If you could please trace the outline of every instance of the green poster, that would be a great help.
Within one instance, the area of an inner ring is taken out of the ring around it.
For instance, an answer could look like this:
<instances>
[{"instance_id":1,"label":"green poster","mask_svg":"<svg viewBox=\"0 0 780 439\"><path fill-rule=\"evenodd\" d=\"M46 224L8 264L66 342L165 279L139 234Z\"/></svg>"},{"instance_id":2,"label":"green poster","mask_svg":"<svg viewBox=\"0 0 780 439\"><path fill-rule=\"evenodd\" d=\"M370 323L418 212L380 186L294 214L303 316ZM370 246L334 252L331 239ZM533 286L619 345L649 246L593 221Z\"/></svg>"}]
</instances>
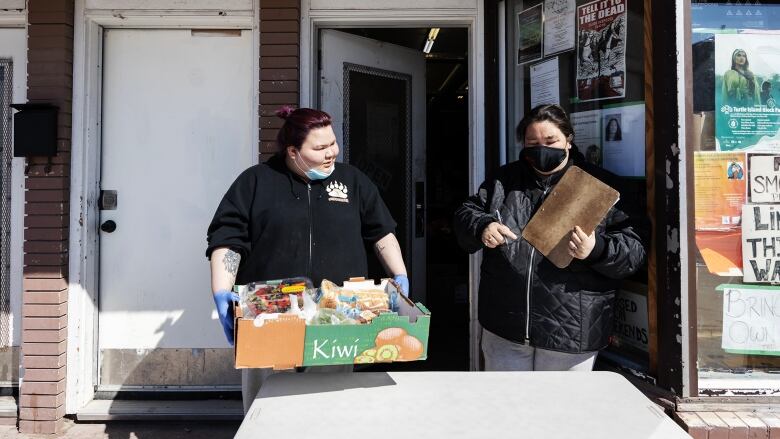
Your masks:
<instances>
[{"instance_id":1,"label":"green poster","mask_svg":"<svg viewBox=\"0 0 780 439\"><path fill-rule=\"evenodd\" d=\"M780 55L776 50L777 35L757 34L717 34L715 38L715 82L716 140L717 148L721 151L745 150L780 153L780 92Z\"/></svg>"},{"instance_id":2,"label":"green poster","mask_svg":"<svg viewBox=\"0 0 780 439\"><path fill-rule=\"evenodd\" d=\"M542 58L542 32L543 20L542 3L517 13L517 21L518 25L517 30L517 64L520 65L528 62L535 61Z\"/></svg>"}]
</instances>

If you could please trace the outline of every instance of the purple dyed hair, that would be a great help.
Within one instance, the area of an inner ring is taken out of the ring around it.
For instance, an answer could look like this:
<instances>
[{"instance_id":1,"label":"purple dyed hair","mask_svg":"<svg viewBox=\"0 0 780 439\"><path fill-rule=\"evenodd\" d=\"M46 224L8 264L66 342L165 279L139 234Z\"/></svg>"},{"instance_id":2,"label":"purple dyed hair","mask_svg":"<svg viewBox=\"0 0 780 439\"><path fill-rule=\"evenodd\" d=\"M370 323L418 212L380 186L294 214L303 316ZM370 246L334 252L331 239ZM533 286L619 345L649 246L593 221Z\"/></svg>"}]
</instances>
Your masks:
<instances>
[{"instance_id":1,"label":"purple dyed hair","mask_svg":"<svg viewBox=\"0 0 780 439\"><path fill-rule=\"evenodd\" d=\"M277 116L285 120L277 135L277 141L279 152L283 154L286 147L291 145L300 150L306 138L311 130L329 126L333 123L331 117L328 113L319 110L308 108L301 108L295 109L289 106L284 106L275 112Z\"/></svg>"}]
</instances>

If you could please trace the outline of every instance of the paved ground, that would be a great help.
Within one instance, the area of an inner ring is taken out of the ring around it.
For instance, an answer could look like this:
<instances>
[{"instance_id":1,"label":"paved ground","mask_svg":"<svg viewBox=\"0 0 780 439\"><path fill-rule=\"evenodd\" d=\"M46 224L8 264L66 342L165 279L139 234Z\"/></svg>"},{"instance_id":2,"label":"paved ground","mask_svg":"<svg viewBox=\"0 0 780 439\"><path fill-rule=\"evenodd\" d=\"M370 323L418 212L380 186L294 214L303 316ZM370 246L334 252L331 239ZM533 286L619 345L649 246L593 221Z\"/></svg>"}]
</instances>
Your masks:
<instances>
[{"instance_id":1,"label":"paved ground","mask_svg":"<svg viewBox=\"0 0 780 439\"><path fill-rule=\"evenodd\" d=\"M58 435L26 435L18 433L15 426L0 426L0 438L29 439L63 438L94 439L156 439L160 438L169 439L226 439L233 438L241 423L236 421L182 422L169 422L161 421L151 422L141 421L137 422L121 421L106 423L77 423L68 419L64 431Z\"/></svg>"}]
</instances>

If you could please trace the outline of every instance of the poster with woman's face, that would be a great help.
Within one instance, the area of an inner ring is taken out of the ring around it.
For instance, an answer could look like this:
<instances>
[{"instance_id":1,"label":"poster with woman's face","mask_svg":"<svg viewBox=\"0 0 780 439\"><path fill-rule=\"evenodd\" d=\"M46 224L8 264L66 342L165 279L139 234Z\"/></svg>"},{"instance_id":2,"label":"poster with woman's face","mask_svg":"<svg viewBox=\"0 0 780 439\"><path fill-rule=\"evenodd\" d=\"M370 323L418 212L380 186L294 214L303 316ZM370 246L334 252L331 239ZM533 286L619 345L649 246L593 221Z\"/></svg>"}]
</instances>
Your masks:
<instances>
[{"instance_id":1,"label":"poster with woman's face","mask_svg":"<svg viewBox=\"0 0 780 439\"><path fill-rule=\"evenodd\" d=\"M775 44L779 35L755 34L717 34L715 38L715 72L716 148L721 151L749 150L767 152L780 152L780 109L778 103L780 88L780 45Z\"/></svg>"},{"instance_id":2,"label":"poster with woman's face","mask_svg":"<svg viewBox=\"0 0 780 439\"><path fill-rule=\"evenodd\" d=\"M614 113L610 114L605 114L603 123L604 129L604 141L609 142L622 141L621 116L623 116L619 113Z\"/></svg>"},{"instance_id":3,"label":"poster with woman's face","mask_svg":"<svg viewBox=\"0 0 780 439\"><path fill-rule=\"evenodd\" d=\"M633 177L645 177L645 107L643 103L629 103L613 106L608 106L602 109L600 134L602 142L602 167L620 176Z\"/></svg>"}]
</instances>

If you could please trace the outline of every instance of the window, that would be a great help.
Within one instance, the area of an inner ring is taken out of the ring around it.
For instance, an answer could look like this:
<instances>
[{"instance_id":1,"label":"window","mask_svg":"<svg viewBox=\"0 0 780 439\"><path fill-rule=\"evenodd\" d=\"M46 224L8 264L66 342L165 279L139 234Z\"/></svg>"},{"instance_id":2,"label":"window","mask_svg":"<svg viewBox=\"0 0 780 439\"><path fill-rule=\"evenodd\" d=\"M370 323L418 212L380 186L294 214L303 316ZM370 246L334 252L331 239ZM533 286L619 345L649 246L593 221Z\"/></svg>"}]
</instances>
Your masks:
<instances>
[{"instance_id":1,"label":"window","mask_svg":"<svg viewBox=\"0 0 780 439\"><path fill-rule=\"evenodd\" d=\"M780 388L780 382L767 381L780 373L780 222L780 44L780 3L748 0L744 2L693 2L691 9L693 96L692 138L695 205L693 222L696 251L696 302L699 394L719 395L739 389Z\"/></svg>"}]
</instances>

